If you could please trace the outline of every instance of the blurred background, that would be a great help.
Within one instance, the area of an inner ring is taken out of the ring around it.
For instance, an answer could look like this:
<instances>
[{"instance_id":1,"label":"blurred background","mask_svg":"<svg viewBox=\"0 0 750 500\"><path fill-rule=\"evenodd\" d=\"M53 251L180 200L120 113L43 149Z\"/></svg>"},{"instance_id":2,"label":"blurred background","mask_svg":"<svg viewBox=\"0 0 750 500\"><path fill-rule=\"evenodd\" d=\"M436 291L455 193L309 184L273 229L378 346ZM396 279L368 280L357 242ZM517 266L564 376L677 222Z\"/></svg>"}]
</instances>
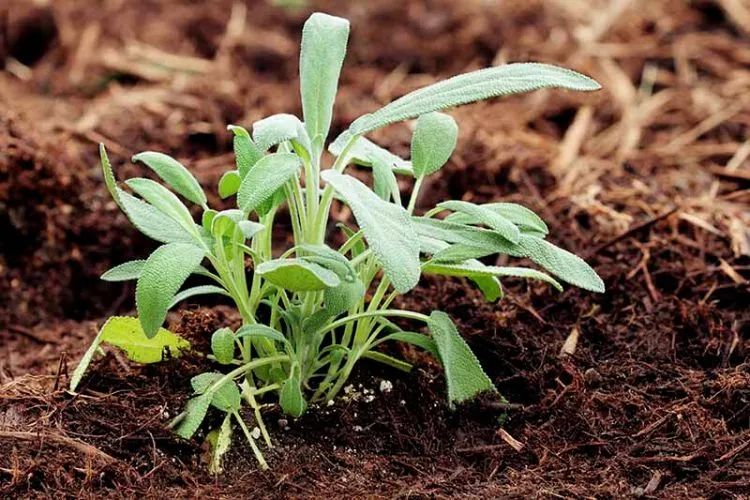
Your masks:
<instances>
[{"instance_id":1,"label":"blurred background","mask_svg":"<svg viewBox=\"0 0 750 500\"><path fill-rule=\"evenodd\" d=\"M297 75L299 38L304 20L314 9L349 18L352 30L335 111L332 137L358 117L413 89L454 74L508 62L539 61L566 66L597 78L604 90L588 95L549 90L452 110L461 130L457 153L424 191L422 207L449 197L479 202L498 200L521 202L538 212L551 226L552 240L590 260L608 285L605 298L573 290L560 297L523 284L509 284L509 298L497 306L480 305L474 292L444 281L424 280L415 307L440 307L457 316L506 397L558 404L556 381L582 389L560 405L571 421L590 423L590 436L616 435L626 442L654 417L683 412L686 418L651 437L678 459L660 470L657 484L688 478L696 484L671 492L739 492L750 471L748 461L713 462L747 440L750 426L750 375L747 369L750 257L750 2L743 0L452 0L285 1L189 0L3 0L0 9L0 348L0 375L52 371L64 350L73 358L85 348L95 322L106 315L132 310L132 289L100 283L97 276L114 264L146 254L152 243L135 233L108 197L97 164L97 142L105 143L120 178L144 173L128 161L132 154L152 148L178 157L213 194L220 175L234 163L228 123L246 126L271 113L301 113ZM616 496L635 487L647 488L653 471L621 461L611 449L607 464L623 474L602 491ZM408 122L375 132L370 139L408 158L411 132ZM572 368L559 361L556 353L573 332L585 338ZM592 366L604 378L607 396L597 399L583 389ZM594 460L574 467L584 483L599 467ZM558 488L575 480L544 472L543 479ZM515 477L519 481L532 491L537 476ZM653 395L626 388L654 383ZM608 407L615 400L630 400L630 409ZM558 371L535 370L548 362ZM549 437L568 432L551 427ZM512 378L527 369L523 382Z\"/></svg>"}]
</instances>

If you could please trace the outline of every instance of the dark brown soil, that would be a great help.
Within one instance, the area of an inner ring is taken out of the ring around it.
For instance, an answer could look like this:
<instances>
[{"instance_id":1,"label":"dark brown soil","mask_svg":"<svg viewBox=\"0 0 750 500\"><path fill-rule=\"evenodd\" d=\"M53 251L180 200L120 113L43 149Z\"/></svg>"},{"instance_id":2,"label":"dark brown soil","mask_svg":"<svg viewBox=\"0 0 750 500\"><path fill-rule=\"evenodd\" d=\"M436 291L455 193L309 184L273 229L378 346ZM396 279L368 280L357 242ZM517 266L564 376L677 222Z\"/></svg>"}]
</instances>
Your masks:
<instances>
[{"instance_id":1,"label":"dark brown soil","mask_svg":"<svg viewBox=\"0 0 750 500\"><path fill-rule=\"evenodd\" d=\"M227 123L245 124L275 112L299 112L296 60L300 29L311 8L289 12L263 1L247 2L247 11L227 0L204 3L185 0L88 2L9 0L0 11L0 195L0 497L70 497L393 496L746 498L750 485L750 241L750 174L750 9L743 2L666 0L653 2L509 1L315 2L315 8L351 18L353 30L333 133L364 112L437 78L505 61L538 60L569 66L595 76L605 88L592 96L548 91L461 108L453 112L461 127L459 146L449 165L427 186L420 207L448 198L518 201L530 206L548 220L554 240L588 258L608 285L604 296L571 289L560 295L536 284L506 281L506 299L493 306L462 280L426 278L400 304L424 312L438 308L451 314L510 406L479 400L452 412L446 407L440 369L415 350L393 347L419 366L410 376L364 363L353 380L354 393L374 389L375 401L349 396L284 425L273 411L266 416L277 448L267 454L272 472L259 473L249 452L238 439L222 476L208 476L200 441L177 441L164 426L185 405L189 378L205 367L199 359L183 359L148 367L130 365L114 352L94 364L79 397L64 393L68 375L107 315L133 311L132 287L98 282L98 276L112 264L146 254L154 245L132 230L105 193L97 165L96 142L107 144L119 177L145 173L126 159L143 149L157 149L180 157L210 188L233 161ZM218 326L237 324L236 314L227 306L196 301L168 318L174 329L200 343ZM398 124L373 135L374 140L408 156L409 128ZM159 71L147 61L164 59L161 51L181 55ZM239 36L226 36L230 16L245 23ZM392 392L379 392L381 379L393 382Z\"/></svg>"}]
</instances>

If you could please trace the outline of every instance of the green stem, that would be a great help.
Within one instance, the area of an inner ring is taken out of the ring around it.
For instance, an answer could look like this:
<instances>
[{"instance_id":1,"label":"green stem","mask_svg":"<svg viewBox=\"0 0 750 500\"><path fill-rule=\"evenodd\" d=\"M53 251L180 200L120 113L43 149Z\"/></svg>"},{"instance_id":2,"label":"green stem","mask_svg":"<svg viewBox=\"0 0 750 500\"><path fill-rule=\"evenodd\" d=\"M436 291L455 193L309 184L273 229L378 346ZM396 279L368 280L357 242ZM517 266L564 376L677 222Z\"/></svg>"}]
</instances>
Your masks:
<instances>
[{"instance_id":1,"label":"green stem","mask_svg":"<svg viewBox=\"0 0 750 500\"><path fill-rule=\"evenodd\" d=\"M335 321L315 332L314 336L321 335L329 331L344 325L352 321L355 321L363 318L385 316L400 317L425 322L425 323L429 321L429 317L423 314L411 311L392 309L384 309L386 310L369 311L348 316Z\"/></svg>"},{"instance_id":2,"label":"green stem","mask_svg":"<svg viewBox=\"0 0 750 500\"><path fill-rule=\"evenodd\" d=\"M257 461L258 461L260 466L262 470L268 470L269 467L255 441L246 425L244 421L241 417L238 412L233 412L234 417L238 422L250 445Z\"/></svg>"},{"instance_id":3,"label":"green stem","mask_svg":"<svg viewBox=\"0 0 750 500\"><path fill-rule=\"evenodd\" d=\"M413 213L418 197L418 195L422 185L424 178L424 174L416 179L415 183L413 187L410 199L408 204L407 211L411 214Z\"/></svg>"}]
</instances>

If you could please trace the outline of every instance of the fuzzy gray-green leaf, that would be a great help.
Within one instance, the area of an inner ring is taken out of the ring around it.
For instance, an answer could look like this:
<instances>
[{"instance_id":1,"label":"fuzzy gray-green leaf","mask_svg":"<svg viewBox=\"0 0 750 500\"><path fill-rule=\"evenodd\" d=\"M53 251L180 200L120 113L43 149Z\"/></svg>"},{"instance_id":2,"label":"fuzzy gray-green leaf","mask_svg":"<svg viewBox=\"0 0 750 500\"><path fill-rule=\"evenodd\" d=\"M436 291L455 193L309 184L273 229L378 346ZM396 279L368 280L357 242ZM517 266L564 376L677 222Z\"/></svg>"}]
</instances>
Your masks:
<instances>
[{"instance_id":1,"label":"fuzzy gray-green leaf","mask_svg":"<svg viewBox=\"0 0 750 500\"><path fill-rule=\"evenodd\" d=\"M190 439L200 426L205 417L211 402L211 397L207 395L201 395L188 401L185 411L185 415L176 430L176 434L184 439Z\"/></svg>"},{"instance_id":2,"label":"fuzzy gray-green leaf","mask_svg":"<svg viewBox=\"0 0 750 500\"><path fill-rule=\"evenodd\" d=\"M132 161L136 162L140 161L144 163L177 192L189 200L204 207L205 209L207 201L206 196L195 177L180 163L176 160L167 155L157 152L144 152L133 156Z\"/></svg>"},{"instance_id":3,"label":"fuzzy gray-green leaf","mask_svg":"<svg viewBox=\"0 0 750 500\"><path fill-rule=\"evenodd\" d=\"M133 178L126 181L126 185L143 198L144 200L163 213L171 217L189 231L194 229L195 223L189 211L177 196L160 184L150 179L142 178Z\"/></svg>"},{"instance_id":4,"label":"fuzzy gray-green leaf","mask_svg":"<svg viewBox=\"0 0 750 500\"><path fill-rule=\"evenodd\" d=\"M258 121L253 124L253 138L257 147L262 151L266 151L273 146L277 145L285 141L295 141L309 153L311 148L310 141L304 126L296 116L289 114L276 114Z\"/></svg>"},{"instance_id":5,"label":"fuzzy gray-green leaf","mask_svg":"<svg viewBox=\"0 0 750 500\"><path fill-rule=\"evenodd\" d=\"M524 252L531 260L562 280L578 287L595 292L601 293L605 292L605 285L599 276L583 259L540 238L530 235L522 235L520 245Z\"/></svg>"},{"instance_id":6,"label":"fuzzy gray-green leaf","mask_svg":"<svg viewBox=\"0 0 750 500\"><path fill-rule=\"evenodd\" d=\"M256 272L270 282L279 287L293 291L317 291L338 286L341 281L335 273L317 264L300 259L278 259L261 263L256 269Z\"/></svg>"},{"instance_id":7,"label":"fuzzy gray-green leaf","mask_svg":"<svg viewBox=\"0 0 750 500\"><path fill-rule=\"evenodd\" d=\"M283 385L279 395L279 403L284 413L292 416L296 418L300 417L307 410L307 403L301 390L299 377L295 374L286 380Z\"/></svg>"},{"instance_id":8,"label":"fuzzy gray-green leaf","mask_svg":"<svg viewBox=\"0 0 750 500\"><path fill-rule=\"evenodd\" d=\"M496 390L492 382L482 368L476 357L459 333L448 315L439 311L434 311L430 316L427 324L440 356L440 361L444 368L448 392L448 399L451 406L455 403L468 400L483 392Z\"/></svg>"},{"instance_id":9,"label":"fuzzy gray-green leaf","mask_svg":"<svg viewBox=\"0 0 750 500\"><path fill-rule=\"evenodd\" d=\"M411 142L411 160L416 178L433 174L445 165L456 147L458 134L458 127L454 119L449 115L435 112L422 115L418 118Z\"/></svg>"},{"instance_id":10,"label":"fuzzy gray-green leaf","mask_svg":"<svg viewBox=\"0 0 750 500\"><path fill-rule=\"evenodd\" d=\"M181 291L174 296L170 303L168 308L171 309L180 302L192 297L202 295L214 294L230 296L226 290L220 287L213 285L201 285L193 287Z\"/></svg>"},{"instance_id":11,"label":"fuzzy gray-green leaf","mask_svg":"<svg viewBox=\"0 0 750 500\"><path fill-rule=\"evenodd\" d=\"M195 241L195 236L191 234L179 223L175 220L151 205L121 190L117 189L118 197L128 218L139 231L153 239L164 243L181 242L191 242Z\"/></svg>"},{"instance_id":12,"label":"fuzzy gray-green leaf","mask_svg":"<svg viewBox=\"0 0 750 500\"><path fill-rule=\"evenodd\" d=\"M403 207L382 200L366 186L358 180L350 176L340 174L332 170L325 170L321 175L324 180L333 186L349 205L375 257L396 290L401 293L406 293L416 285L420 277L419 245L409 214Z\"/></svg>"},{"instance_id":13,"label":"fuzzy gray-green leaf","mask_svg":"<svg viewBox=\"0 0 750 500\"><path fill-rule=\"evenodd\" d=\"M138 278L146 261L144 260L134 260L132 261L126 262L110 269L100 276L101 280L113 282L134 280Z\"/></svg>"},{"instance_id":14,"label":"fuzzy gray-green leaf","mask_svg":"<svg viewBox=\"0 0 750 500\"><path fill-rule=\"evenodd\" d=\"M542 236L548 235L548 228L545 222L535 213L529 209L521 205L513 203L490 203L480 205L495 212L509 220L525 231L537 233ZM445 220L456 223L463 224L477 224L481 222L467 214L457 212L448 216Z\"/></svg>"},{"instance_id":15,"label":"fuzzy gray-green leaf","mask_svg":"<svg viewBox=\"0 0 750 500\"><path fill-rule=\"evenodd\" d=\"M235 342L234 332L229 328L224 327L217 330L213 333L211 340L211 349L214 356L219 364L229 364L234 360Z\"/></svg>"},{"instance_id":16,"label":"fuzzy gray-green leaf","mask_svg":"<svg viewBox=\"0 0 750 500\"><path fill-rule=\"evenodd\" d=\"M406 175L414 177L414 171L411 162L403 159L383 148L375 144L365 137L359 137L349 149L345 163L353 162L358 165L365 166L372 166L373 159L377 158L381 159L383 163L388 164L395 174ZM350 132L346 131L339 135L336 140L329 145L329 152L337 157L343 153L345 145L348 143L352 136Z\"/></svg>"},{"instance_id":17,"label":"fuzzy gray-green leaf","mask_svg":"<svg viewBox=\"0 0 750 500\"><path fill-rule=\"evenodd\" d=\"M364 284L358 278L353 282L342 282L339 286L325 290L324 295L324 304L327 311L334 316L338 315L348 310L358 303L364 295L365 291Z\"/></svg>"},{"instance_id":18,"label":"fuzzy gray-green leaf","mask_svg":"<svg viewBox=\"0 0 750 500\"><path fill-rule=\"evenodd\" d=\"M521 234L517 226L501 215L490 209L464 201L451 200L439 203L438 207L466 214L494 230L512 243L517 243L520 239Z\"/></svg>"},{"instance_id":19,"label":"fuzzy gray-green leaf","mask_svg":"<svg viewBox=\"0 0 750 500\"><path fill-rule=\"evenodd\" d=\"M162 246L157 249L149 256L139 277L136 289L136 303L140 321L147 337L153 337L163 322L172 299L187 278L201 262L204 256L204 250L193 245L182 243L171 243Z\"/></svg>"},{"instance_id":20,"label":"fuzzy gray-green leaf","mask_svg":"<svg viewBox=\"0 0 750 500\"><path fill-rule=\"evenodd\" d=\"M265 156L257 162L243 180L238 193L238 205L246 214L255 210L265 201L271 198L277 190L298 173L299 167L299 160L296 155L289 153L276 153Z\"/></svg>"},{"instance_id":21,"label":"fuzzy gray-green leaf","mask_svg":"<svg viewBox=\"0 0 750 500\"><path fill-rule=\"evenodd\" d=\"M246 129L239 126L229 125L228 129L234 134L233 145L236 161L236 166L241 178L245 177L256 163L263 157L263 152L255 145Z\"/></svg>"},{"instance_id":22,"label":"fuzzy gray-green leaf","mask_svg":"<svg viewBox=\"0 0 750 500\"><path fill-rule=\"evenodd\" d=\"M475 278L482 276L492 276L499 277L506 276L540 280L549 283L559 291L562 291L562 286L554 279L542 272L533 269L518 267L479 266L463 264L448 264L432 263L428 262L423 267L423 273L428 274Z\"/></svg>"},{"instance_id":23,"label":"fuzzy gray-green leaf","mask_svg":"<svg viewBox=\"0 0 750 500\"><path fill-rule=\"evenodd\" d=\"M305 125L311 139L320 148L328 134L332 117L332 112L338 85L339 77L346 51L349 32L349 22L344 19L320 13L315 13L307 19L303 29L300 58L300 87Z\"/></svg>"},{"instance_id":24,"label":"fuzzy gray-green leaf","mask_svg":"<svg viewBox=\"0 0 750 500\"><path fill-rule=\"evenodd\" d=\"M362 135L392 123L419 116L431 112L490 98L531 91L543 88L559 88L584 91L598 90L600 86L595 80L571 70L541 63L515 63L501 66L483 69L459 75L414 91L392 102L374 113L362 116L353 122L350 128L350 132L357 135Z\"/></svg>"}]
</instances>

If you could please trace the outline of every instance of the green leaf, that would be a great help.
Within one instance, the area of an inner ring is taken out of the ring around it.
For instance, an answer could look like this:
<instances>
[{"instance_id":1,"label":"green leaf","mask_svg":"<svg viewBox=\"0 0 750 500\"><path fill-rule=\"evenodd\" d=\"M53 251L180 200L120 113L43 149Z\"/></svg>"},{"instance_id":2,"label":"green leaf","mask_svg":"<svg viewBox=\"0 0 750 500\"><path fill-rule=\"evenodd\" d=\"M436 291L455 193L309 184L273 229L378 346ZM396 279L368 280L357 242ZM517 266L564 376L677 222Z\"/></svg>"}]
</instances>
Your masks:
<instances>
[{"instance_id":1,"label":"green leaf","mask_svg":"<svg viewBox=\"0 0 750 500\"><path fill-rule=\"evenodd\" d=\"M524 251L524 255L562 280L571 284L590 291L601 293L605 292L605 285L599 276L583 259L540 238L530 235L522 235L520 245Z\"/></svg>"},{"instance_id":2,"label":"green leaf","mask_svg":"<svg viewBox=\"0 0 750 500\"><path fill-rule=\"evenodd\" d=\"M237 330L236 334L236 338L239 339L247 337L252 338L266 338L280 343L288 347L291 347L291 345L281 332L265 325L257 324L249 324L251 325L246 325Z\"/></svg>"},{"instance_id":3,"label":"green leaf","mask_svg":"<svg viewBox=\"0 0 750 500\"><path fill-rule=\"evenodd\" d=\"M309 155L311 149L310 140L304 126L296 116L289 114L277 114L268 117L253 124L253 138L257 147L262 151L266 151L271 147L279 144L285 141L292 141L297 143L297 146L303 148Z\"/></svg>"},{"instance_id":4,"label":"green leaf","mask_svg":"<svg viewBox=\"0 0 750 500\"><path fill-rule=\"evenodd\" d=\"M246 221L241 221L237 224L245 239L249 240L253 238L257 234L265 228L265 226L256 222L245 220Z\"/></svg>"},{"instance_id":5,"label":"green leaf","mask_svg":"<svg viewBox=\"0 0 750 500\"><path fill-rule=\"evenodd\" d=\"M234 332L229 328L220 328L213 333L211 340L211 347L213 355L220 364L231 364L234 358L235 344L235 339Z\"/></svg>"},{"instance_id":6,"label":"green leaf","mask_svg":"<svg viewBox=\"0 0 750 500\"><path fill-rule=\"evenodd\" d=\"M377 261L382 267L385 274L399 293L406 293L417 284L420 274L419 251L418 241L408 212L401 206L386 202L381 199L361 182L350 176L340 174L333 170L325 170L321 175L323 179L334 187L350 207Z\"/></svg>"},{"instance_id":7,"label":"green leaf","mask_svg":"<svg viewBox=\"0 0 750 500\"><path fill-rule=\"evenodd\" d=\"M234 381L228 381L220 386L213 394L211 401L211 405L220 410L229 413L239 411L241 404L241 397L239 389L237 385Z\"/></svg>"},{"instance_id":8,"label":"green leaf","mask_svg":"<svg viewBox=\"0 0 750 500\"><path fill-rule=\"evenodd\" d=\"M493 253L505 253L512 255L520 248L495 231L436 219L430 219L422 217L412 217L415 230L420 237L420 247L424 242L423 237L438 240L449 243L460 243L470 246L493 249ZM443 249L427 248L422 248L423 253L434 253L433 251Z\"/></svg>"},{"instance_id":9,"label":"green leaf","mask_svg":"<svg viewBox=\"0 0 750 500\"><path fill-rule=\"evenodd\" d=\"M456 147L458 134L458 127L454 119L446 114L434 112L422 115L418 118L411 142L411 159L416 178L433 174L445 165Z\"/></svg>"},{"instance_id":10,"label":"green leaf","mask_svg":"<svg viewBox=\"0 0 750 500\"><path fill-rule=\"evenodd\" d=\"M360 231L355 231L342 223L337 223L336 227L342 231L347 238L347 242L341 247L350 246L350 251L353 258L363 253L366 249L366 244L362 241L363 235ZM353 239L357 239L352 243L351 243Z\"/></svg>"},{"instance_id":11,"label":"green leaf","mask_svg":"<svg viewBox=\"0 0 750 500\"><path fill-rule=\"evenodd\" d=\"M523 230L534 232L544 236L548 235L548 228L545 222L535 213L529 209L521 205L513 203L488 203L480 206L491 210L511 221ZM467 214L457 212L448 216L445 220L461 224L477 224L481 222Z\"/></svg>"},{"instance_id":12,"label":"green leaf","mask_svg":"<svg viewBox=\"0 0 750 500\"><path fill-rule=\"evenodd\" d=\"M452 200L439 203L438 207L466 214L481 223L486 225L501 235L512 243L518 243L520 239L521 234L517 226L501 215L490 209L464 201L458 201Z\"/></svg>"},{"instance_id":13,"label":"green leaf","mask_svg":"<svg viewBox=\"0 0 750 500\"><path fill-rule=\"evenodd\" d=\"M208 209L203 212L202 217L201 224L205 230L210 231L212 223L214 218L218 213L217 211L212 209Z\"/></svg>"},{"instance_id":14,"label":"green leaf","mask_svg":"<svg viewBox=\"0 0 750 500\"><path fill-rule=\"evenodd\" d=\"M312 245L314 244L302 244L298 246L298 250L305 253L299 258L320 265L334 272L342 280L351 282L356 279L357 273L350 261L343 255L324 244Z\"/></svg>"},{"instance_id":15,"label":"green leaf","mask_svg":"<svg viewBox=\"0 0 750 500\"><path fill-rule=\"evenodd\" d=\"M509 267L487 266L486 265L476 266L465 264L444 264L427 262L423 265L423 272L426 274L431 274L461 277L466 277L475 278L483 276L506 276L540 280L549 283L558 290L562 292L562 286L555 280L544 273L533 269L518 267Z\"/></svg>"},{"instance_id":16,"label":"green leaf","mask_svg":"<svg viewBox=\"0 0 750 500\"><path fill-rule=\"evenodd\" d=\"M374 192L382 199L387 201L393 200L396 205L401 205L400 189L394 173L389 164L377 157L372 161L373 176L374 180L373 185Z\"/></svg>"},{"instance_id":17,"label":"green leaf","mask_svg":"<svg viewBox=\"0 0 750 500\"><path fill-rule=\"evenodd\" d=\"M132 161L135 162L141 161L154 171L156 174L176 191L187 199L206 208L207 201L206 196L195 177L180 163L176 160L167 155L156 152L144 152L133 156Z\"/></svg>"},{"instance_id":18,"label":"green leaf","mask_svg":"<svg viewBox=\"0 0 750 500\"><path fill-rule=\"evenodd\" d=\"M444 368L448 392L448 399L451 406L455 403L468 400L485 391L496 391L495 387L482 368L476 357L459 333L448 315L439 311L435 311L431 314L427 324L438 351L440 361Z\"/></svg>"},{"instance_id":19,"label":"green leaf","mask_svg":"<svg viewBox=\"0 0 750 500\"><path fill-rule=\"evenodd\" d=\"M150 179L142 178L133 178L126 181L126 184L138 194L147 202L163 213L169 216L182 225L187 230L194 229L195 223L189 211L176 195L158 183Z\"/></svg>"},{"instance_id":20,"label":"green leaf","mask_svg":"<svg viewBox=\"0 0 750 500\"><path fill-rule=\"evenodd\" d=\"M235 170L231 170L224 173L220 179L218 185L218 193L221 198L224 199L237 193L239 189L242 180L239 172Z\"/></svg>"},{"instance_id":21,"label":"green leaf","mask_svg":"<svg viewBox=\"0 0 750 500\"><path fill-rule=\"evenodd\" d=\"M190 348L190 342L163 328L159 328L155 334L150 337L146 336L140 325L138 318L126 317L112 317L105 323L100 333L100 340L123 350L129 359L138 363L154 363L162 361L166 355L175 358L180 356L182 352Z\"/></svg>"},{"instance_id":22,"label":"green leaf","mask_svg":"<svg viewBox=\"0 0 750 500\"><path fill-rule=\"evenodd\" d=\"M300 59L300 85L304 120L310 137L316 145L316 148L320 148L328 135L339 78L345 55L349 32L349 22L344 19L320 13L314 13L307 20L303 29Z\"/></svg>"},{"instance_id":23,"label":"green leaf","mask_svg":"<svg viewBox=\"0 0 750 500\"><path fill-rule=\"evenodd\" d=\"M136 290L136 304L140 320L147 337L153 337L165 319L168 308L174 296L190 274L198 267L204 257L204 251L194 245L182 243L169 243L158 248L147 259L137 283Z\"/></svg>"},{"instance_id":24,"label":"green leaf","mask_svg":"<svg viewBox=\"0 0 750 500\"><path fill-rule=\"evenodd\" d=\"M206 437L206 441L209 446L210 460L208 468L210 474L218 474L222 472L222 459L229 449L231 445L232 436L231 413L224 418L221 428L212 430Z\"/></svg>"},{"instance_id":25,"label":"green leaf","mask_svg":"<svg viewBox=\"0 0 750 500\"><path fill-rule=\"evenodd\" d=\"M144 260L135 260L126 262L110 269L101 275L100 279L111 282L134 280L138 278L146 261Z\"/></svg>"},{"instance_id":26,"label":"green leaf","mask_svg":"<svg viewBox=\"0 0 750 500\"><path fill-rule=\"evenodd\" d=\"M246 129L239 126L229 125L228 129L234 134L233 145L236 161L237 169L241 178L245 177L256 163L263 157L263 152L255 145Z\"/></svg>"},{"instance_id":27,"label":"green leaf","mask_svg":"<svg viewBox=\"0 0 750 500\"><path fill-rule=\"evenodd\" d=\"M572 90L590 91L601 89L600 85L592 79L574 71L550 65L535 63L515 63L496 67L488 68L459 75L414 91L396 100L375 112L358 118L350 127L350 132L356 135L362 135L392 123L419 116L427 113L494 97L527 92L543 88L560 88Z\"/></svg>"},{"instance_id":28,"label":"green leaf","mask_svg":"<svg viewBox=\"0 0 750 500\"><path fill-rule=\"evenodd\" d=\"M191 386L196 394L203 394L215 383L222 378L222 374L218 372L205 372L195 376L191 380Z\"/></svg>"},{"instance_id":29,"label":"green leaf","mask_svg":"<svg viewBox=\"0 0 750 500\"><path fill-rule=\"evenodd\" d=\"M256 273L278 287L297 292L302 291L316 291L338 286L341 282L338 276L333 272L317 264L298 259L277 259L261 263L256 269Z\"/></svg>"},{"instance_id":30,"label":"green leaf","mask_svg":"<svg viewBox=\"0 0 750 500\"><path fill-rule=\"evenodd\" d=\"M370 351L365 351L362 355L363 358L371 359L405 372L410 372L413 367L410 363L400 360L381 352L377 351L369 350Z\"/></svg>"},{"instance_id":31,"label":"green leaf","mask_svg":"<svg viewBox=\"0 0 750 500\"><path fill-rule=\"evenodd\" d=\"M488 302L495 302L503 296L502 288L498 279L493 276L478 275L470 278L479 288ZM433 263L443 262L434 257L459 245L448 246L450 244L420 234L420 251L424 253L433 254ZM484 264L477 260L468 257L457 260L463 264L475 267L484 267Z\"/></svg>"},{"instance_id":32,"label":"green leaf","mask_svg":"<svg viewBox=\"0 0 750 500\"><path fill-rule=\"evenodd\" d=\"M218 239L225 235L231 235L238 223L246 218L246 214L237 209L229 209L218 212L213 218L211 226L211 233Z\"/></svg>"},{"instance_id":33,"label":"green leaf","mask_svg":"<svg viewBox=\"0 0 750 500\"><path fill-rule=\"evenodd\" d=\"M149 204L121 190L117 189L118 197L122 205L123 210L133 224L139 231L153 239L164 243L183 242L194 242L196 237L188 232L186 229L175 220Z\"/></svg>"},{"instance_id":34,"label":"green leaf","mask_svg":"<svg viewBox=\"0 0 750 500\"><path fill-rule=\"evenodd\" d=\"M301 390L299 376L295 374L284 382L279 395L279 403L285 414L290 415L297 418L304 414L307 408L307 403Z\"/></svg>"},{"instance_id":35,"label":"green leaf","mask_svg":"<svg viewBox=\"0 0 750 500\"><path fill-rule=\"evenodd\" d=\"M121 192L117 186L116 180L107 154L106 149L103 143L99 143L100 162L105 183L108 190L113 199L120 208L125 212L125 209L121 201L119 194Z\"/></svg>"},{"instance_id":36,"label":"green leaf","mask_svg":"<svg viewBox=\"0 0 750 500\"><path fill-rule=\"evenodd\" d=\"M190 439L200 426L205 417L211 402L211 397L202 395L191 399L187 403L184 417L175 431L178 436L184 439Z\"/></svg>"},{"instance_id":37,"label":"green leaf","mask_svg":"<svg viewBox=\"0 0 750 500\"><path fill-rule=\"evenodd\" d=\"M245 213L249 213L256 209L265 201L269 199L288 181L298 174L299 166L299 159L296 155L289 153L276 153L265 156L257 162L243 180L238 193L238 205Z\"/></svg>"},{"instance_id":38,"label":"green leaf","mask_svg":"<svg viewBox=\"0 0 750 500\"><path fill-rule=\"evenodd\" d=\"M382 338L378 343L392 340L407 343L413 345L422 349L433 355L438 360L439 356L436 345L434 340L421 333L397 331Z\"/></svg>"},{"instance_id":39,"label":"green leaf","mask_svg":"<svg viewBox=\"0 0 750 500\"><path fill-rule=\"evenodd\" d=\"M231 295L224 289L220 287L212 285L200 285L186 289L176 294L172 299L167 309L171 309L180 302L192 297L201 295L216 294L227 296Z\"/></svg>"},{"instance_id":40,"label":"green leaf","mask_svg":"<svg viewBox=\"0 0 750 500\"><path fill-rule=\"evenodd\" d=\"M415 175L411 162L403 159L363 137L359 137L350 148L344 163L354 162L356 164L368 167L372 166L374 158L380 159L382 163L389 165L395 174L407 175L413 177ZM336 140L329 145L329 152L337 157L341 155L345 146L352 137L350 132L346 131L338 136Z\"/></svg>"},{"instance_id":41,"label":"green leaf","mask_svg":"<svg viewBox=\"0 0 750 500\"><path fill-rule=\"evenodd\" d=\"M352 282L342 282L339 286L325 290L324 295L324 304L326 309L332 316L336 316L352 308L361 300L365 293L365 287L361 281L358 279Z\"/></svg>"}]
</instances>

